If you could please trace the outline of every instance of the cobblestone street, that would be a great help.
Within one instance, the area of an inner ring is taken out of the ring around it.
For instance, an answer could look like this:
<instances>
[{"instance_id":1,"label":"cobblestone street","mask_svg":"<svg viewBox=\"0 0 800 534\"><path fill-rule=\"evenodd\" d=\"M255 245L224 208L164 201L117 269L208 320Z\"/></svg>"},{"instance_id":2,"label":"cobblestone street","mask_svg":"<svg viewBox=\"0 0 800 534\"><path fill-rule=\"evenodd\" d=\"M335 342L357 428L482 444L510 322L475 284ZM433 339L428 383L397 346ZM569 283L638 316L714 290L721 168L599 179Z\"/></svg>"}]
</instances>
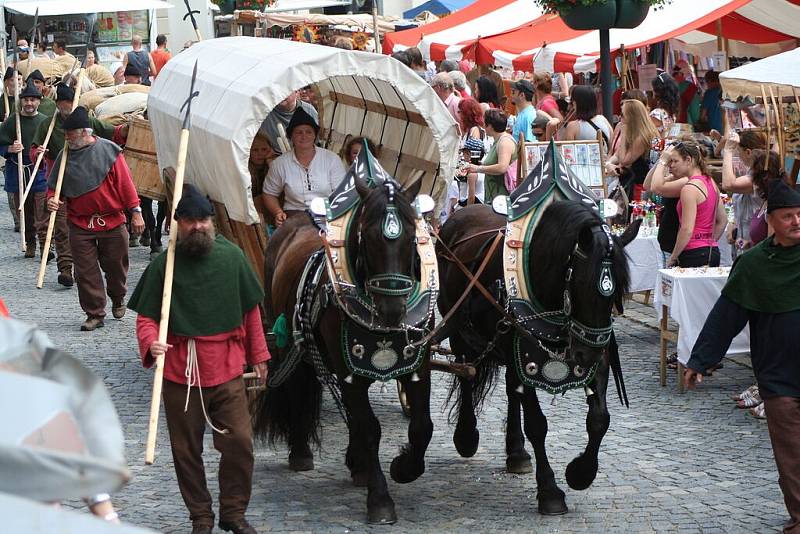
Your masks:
<instances>
[{"instance_id":1,"label":"cobblestone street","mask_svg":"<svg viewBox=\"0 0 800 534\"><path fill-rule=\"evenodd\" d=\"M754 383L751 368L731 360L697 391L678 394L675 371L670 371L668 387L658 386L658 332L652 328L653 310L634 303L616 325L631 408L621 406L610 384L611 426L600 451L600 470L594 485L581 493L568 488L563 475L566 465L586 444L584 394L577 390L557 399L541 394L542 407L549 419L548 449L557 482L565 490L569 514L549 518L536 513L535 475L509 475L504 472L504 386L499 384L479 419L480 447L473 459L461 459L455 451L444 405L450 376L435 374L432 406L435 430L427 456L427 472L415 482L404 486L388 481L400 521L393 527L366 526L366 489L353 487L343 461L347 434L330 398L325 397L323 447L316 457L316 470L300 474L287 470L287 450L257 445L255 481L247 519L261 532L378 531L405 532L681 532L758 533L779 531L786 516L765 423L738 409L729 397ZM57 285L54 261L49 265L43 290L34 288L39 259L23 259L5 199L0 207L0 295L15 318L39 324L55 343L80 359L106 382L124 426L127 456L132 476L130 483L113 497L123 522L167 532L187 532L191 526L176 483L162 409L155 466L145 466L143 460L153 373L140 367L134 333L135 314L129 313L120 321L107 318L105 328L90 333L78 331L84 316L78 304L77 291ZM383 429L381 457L388 480L389 463L405 439L408 424L400 409L394 384L373 385L372 398ZM147 263L149 248L131 248L129 295ZM206 433L206 465L210 488L216 494L217 455Z\"/></svg>"}]
</instances>

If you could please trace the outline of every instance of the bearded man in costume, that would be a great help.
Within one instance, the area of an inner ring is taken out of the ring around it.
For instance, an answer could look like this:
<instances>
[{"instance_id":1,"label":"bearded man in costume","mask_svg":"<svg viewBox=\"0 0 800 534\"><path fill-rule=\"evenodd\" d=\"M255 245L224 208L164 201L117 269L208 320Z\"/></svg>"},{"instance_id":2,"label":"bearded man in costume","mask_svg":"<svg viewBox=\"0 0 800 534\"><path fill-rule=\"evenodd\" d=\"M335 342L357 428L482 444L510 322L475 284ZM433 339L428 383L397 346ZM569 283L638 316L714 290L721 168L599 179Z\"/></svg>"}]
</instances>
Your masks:
<instances>
[{"instance_id":1,"label":"bearded man in costume","mask_svg":"<svg viewBox=\"0 0 800 534\"><path fill-rule=\"evenodd\" d=\"M163 395L167 424L179 488L193 523L193 534L211 533L214 522L211 496L207 488L202 453L206 423L213 431L214 446L221 454L218 477L220 489L220 528L237 533L256 533L244 517L251 494L253 466L253 439L243 374L245 365L253 365L262 384L266 383L268 354L259 305L264 296L261 286L242 250L221 236L215 236L212 203L193 186L187 185L175 212L178 235L175 259L167 343L159 343L158 334L167 254L163 253L150 262L127 305L139 314L136 322L138 343L143 365L150 368L158 356L165 355Z\"/></svg>"},{"instance_id":2,"label":"bearded man in costume","mask_svg":"<svg viewBox=\"0 0 800 534\"><path fill-rule=\"evenodd\" d=\"M131 213L132 225L138 235L145 229L137 192L120 147L111 141L94 136L86 107L78 107L62 123L69 149L61 192L65 199L70 242L78 288L79 302L87 317L81 327L82 331L91 331L104 325L107 292L112 301L112 315L120 320L125 314L124 298L127 292L128 252L128 233L126 227L126 212ZM54 197L58 172L54 170L48 177L48 209L56 212L64 202ZM55 160L53 169L59 169L64 153L63 149ZM103 273L108 284L104 288Z\"/></svg>"},{"instance_id":3,"label":"bearded man in costume","mask_svg":"<svg viewBox=\"0 0 800 534\"><path fill-rule=\"evenodd\" d=\"M749 323L753 368L766 411L768 428L779 476L779 482L790 519L783 529L786 534L800 534L800 458L796 448L800 438L800 358L797 351L800 346L800 194L781 180L773 180L769 185L767 204L767 219L775 233L743 254L734 265L720 297L710 313L694 346L683 378L689 388L702 382L703 373L721 361L734 337Z\"/></svg>"}]
</instances>

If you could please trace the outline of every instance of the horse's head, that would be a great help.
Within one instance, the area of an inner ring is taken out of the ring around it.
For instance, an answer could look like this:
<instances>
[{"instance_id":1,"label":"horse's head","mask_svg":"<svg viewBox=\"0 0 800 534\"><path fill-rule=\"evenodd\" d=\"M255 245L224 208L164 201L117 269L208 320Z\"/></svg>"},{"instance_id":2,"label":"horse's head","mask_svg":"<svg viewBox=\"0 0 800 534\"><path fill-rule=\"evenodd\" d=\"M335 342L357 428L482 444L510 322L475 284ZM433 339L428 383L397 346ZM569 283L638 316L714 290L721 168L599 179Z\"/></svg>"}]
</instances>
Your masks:
<instances>
[{"instance_id":1,"label":"horse's head","mask_svg":"<svg viewBox=\"0 0 800 534\"><path fill-rule=\"evenodd\" d=\"M569 336L568 358L575 364L587 369L601 358L609 342L612 325L612 307L616 303L621 310L623 296L628 289L629 273L623 247L637 235L638 224L632 225L621 238L613 237L608 226L595 211L578 202L570 201L558 201L546 208L532 238L530 267L535 296L548 310L563 309Z\"/></svg>"},{"instance_id":2,"label":"horse's head","mask_svg":"<svg viewBox=\"0 0 800 534\"><path fill-rule=\"evenodd\" d=\"M416 211L412 203L422 185L419 179L405 191L394 179L388 178L371 187L363 179L356 177L355 186L362 200L362 206L358 222L358 274L365 289L373 301L380 325L386 327L400 327L406 313L406 302L413 288L417 262L416 245Z\"/></svg>"}]
</instances>

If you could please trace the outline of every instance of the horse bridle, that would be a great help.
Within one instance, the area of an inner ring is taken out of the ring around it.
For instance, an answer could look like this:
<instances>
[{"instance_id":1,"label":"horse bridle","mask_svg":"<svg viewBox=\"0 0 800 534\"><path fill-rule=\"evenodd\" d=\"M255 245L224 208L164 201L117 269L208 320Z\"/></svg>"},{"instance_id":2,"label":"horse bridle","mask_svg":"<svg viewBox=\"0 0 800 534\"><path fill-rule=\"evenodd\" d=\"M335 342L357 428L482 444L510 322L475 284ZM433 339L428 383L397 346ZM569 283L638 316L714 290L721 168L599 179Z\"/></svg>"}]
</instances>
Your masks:
<instances>
[{"instance_id":1,"label":"horse bridle","mask_svg":"<svg viewBox=\"0 0 800 534\"><path fill-rule=\"evenodd\" d=\"M610 341L613 328L613 320L610 320L608 326L596 328L586 325L572 315L572 298L570 288L576 258L584 260L588 259L576 242L572 252L567 260L564 280L565 284L563 295L563 306L560 314L555 314L551 311L544 310L536 299L532 299L531 303L537 315L549 315L549 320L562 324L563 331L588 346L598 348L606 347ZM601 262L601 267L597 282L597 289L600 294L607 297L613 296L615 289L612 273L613 241L610 229L606 223L600 223L590 228L593 234L602 232L606 236L607 242L606 252Z\"/></svg>"}]
</instances>

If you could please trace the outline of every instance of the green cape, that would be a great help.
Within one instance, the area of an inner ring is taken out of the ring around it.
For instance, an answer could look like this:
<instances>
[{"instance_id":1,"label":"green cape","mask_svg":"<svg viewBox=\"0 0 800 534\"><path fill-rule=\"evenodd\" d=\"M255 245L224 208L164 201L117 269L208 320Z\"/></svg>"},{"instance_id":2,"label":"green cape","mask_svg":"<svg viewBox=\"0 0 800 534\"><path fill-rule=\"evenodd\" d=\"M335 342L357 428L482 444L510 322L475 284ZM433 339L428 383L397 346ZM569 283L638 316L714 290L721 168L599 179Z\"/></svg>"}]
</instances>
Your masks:
<instances>
[{"instance_id":1,"label":"green cape","mask_svg":"<svg viewBox=\"0 0 800 534\"><path fill-rule=\"evenodd\" d=\"M169 331L174 334L187 337L210 336L231 330L241 325L245 314L264 299L264 294L258 279L240 248L219 235L209 255L203 258L193 258L176 251L169 325ZM148 265L129 300L128 307L140 314L155 320L160 321L162 295L166 262L166 253L162 253Z\"/></svg>"},{"instance_id":2,"label":"green cape","mask_svg":"<svg viewBox=\"0 0 800 534\"><path fill-rule=\"evenodd\" d=\"M746 309L766 313L782 313L800 310L800 245L789 247L782 247L774 244L773 237L769 237L741 256L734 264L722 294Z\"/></svg>"}]
</instances>

